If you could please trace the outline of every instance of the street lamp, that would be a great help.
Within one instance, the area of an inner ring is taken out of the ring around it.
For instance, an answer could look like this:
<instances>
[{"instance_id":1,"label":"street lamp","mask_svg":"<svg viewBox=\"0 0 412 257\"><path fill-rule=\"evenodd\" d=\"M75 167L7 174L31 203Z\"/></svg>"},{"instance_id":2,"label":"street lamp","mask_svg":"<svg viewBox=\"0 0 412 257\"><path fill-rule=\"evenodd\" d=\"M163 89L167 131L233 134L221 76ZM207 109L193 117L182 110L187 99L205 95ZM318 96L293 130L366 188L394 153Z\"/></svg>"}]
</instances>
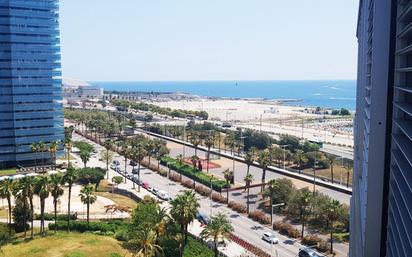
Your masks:
<instances>
[{"instance_id":1,"label":"street lamp","mask_svg":"<svg viewBox=\"0 0 412 257\"><path fill-rule=\"evenodd\" d=\"M212 205L212 201L213 187L213 182L212 184L214 176L212 175L211 174L210 183L210 187L211 191L210 192L210 219L212 216L212 209L213 209Z\"/></svg>"},{"instance_id":2,"label":"street lamp","mask_svg":"<svg viewBox=\"0 0 412 257\"><path fill-rule=\"evenodd\" d=\"M286 169L285 166L286 152L286 147L291 146L289 144L287 145L283 145L279 146L283 149L283 158L284 156L283 161L283 169L285 170Z\"/></svg>"},{"instance_id":3,"label":"street lamp","mask_svg":"<svg viewBox=\"0 0 412 257\"><path fill-rule=\"evenodd\" d=\"M313 169L313 194L315 194L316 180L316 166L318 163L317 159L316 161L316 155L315 157Z\"/></svg>"}]
</instances>

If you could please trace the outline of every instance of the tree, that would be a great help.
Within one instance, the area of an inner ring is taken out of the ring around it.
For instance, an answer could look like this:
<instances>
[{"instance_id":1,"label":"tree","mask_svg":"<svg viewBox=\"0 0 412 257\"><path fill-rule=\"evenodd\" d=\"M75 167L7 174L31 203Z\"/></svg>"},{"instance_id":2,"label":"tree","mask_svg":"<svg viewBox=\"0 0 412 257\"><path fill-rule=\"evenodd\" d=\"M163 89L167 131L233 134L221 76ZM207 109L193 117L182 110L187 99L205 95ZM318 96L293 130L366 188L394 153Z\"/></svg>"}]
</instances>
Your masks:
<instances>
[{"instance_id":1,"label":"tree","mask_svg":"<svg viewBox=\"0 0 412 257\"><path fill-rule=\"evenodd\" d=\"M191 134L190 139L190 143L194 146L195 150L195 156L197 156L197 151L198 147L201 142L201 140L198 133L197 133L193 131Z\"/></svg>"},{"instance_id":2,"label":"tree","mask_svg":"<svg viewBox=\"0 0 412 257\"><path fill-rule=\"evenodd\" d=\"M15 185L12 179L8 178L4 179L5 180L0 181L0 197L3 199L7 199L8 207L8 213L9 211L8 219L9 217L8 223L9 231L9 235L11 235L12 214L12 210L11 197L12 197L15 186Z\"/></svg>"},{"instance_id":3,"label":"tree","mask_svg":"<svg viewBox=\"0 0 412 257\"><path fill-rule=\"evenodd\" d=\"M204 230L200 233L200 237L206 240L210 238L212 238L214 242L214 257L218 257L218 245L219 239L225 240L230 240L230 236L234 229L230 221L224 214L220 213L219 214L213 217L212 218L210 223L205 226Z\"/></svg>"},{"instance_id":4,"label":"tree","mask_svg":"<svg viewBox=\"0 0 412 257\"><path fill-rule=\"evenodd\" d=\"M54 141L49 144L48 151L50 154L50 156L53 161L52 164L55 166L53 167L55 170L57 156L57 152L59 147L60 142L58 141Z\"/></svg>"},{"instance_id":5,"label":"tree","mask_svg":"<svg viewBox=\"0 0 412 257\"><path fill-rule=\"evenodd\" d=\"M253 147L251 147L247 152L245 158L245 162L247 166L247 175L249 175L250 167L256 160L257 150L258 152L257 148Z\"/></svg>"},{"instance_id":6,"label":"tree","mask_svg":"<svg viewBox=\"0 0 412 257\"><path fill-rule=\"evenodd\" d=\"M17 194L15 200L15 205L12 211L12 215L14 222L14 227L16 232L23 232L24 230L24 237L26 237L26 233L28 226L27 221L29 221L28 217L32 217L33 216L29 209L27 207L28 205L27 198L20 194Z\"/></svg>"},{"instance_id":7,"label":"tree","mask_svg":"<svg viewBox=\"0 0 412 257\"><path fill-rule=\"evenodd\" d=\"M307 159L305 155L303 150L298 149L295 153L293 159L294 157L294 163L298 165L299 173L301 173L302 165L302 164L307 162Z\"/></svg>"},{"instance_id":8,"label":"tree","mask_svg":"<svg viewBox=\"0 0 412 257\"><path fill-rule=\"evenodd\" d=\"M97 198L94 194L94 189L92 184L88 184L90 185L87 185L81 190L79 195L82 202L82 203L86 205L87 209L87 223L89 227L90 208L90 205L94 204L96 202Z\"/></svg>"},{"instance_id":9,"label":"tree","mask_svg":"<svg viewBox=\"0 0 412 257\"><path fill-rule=\"evenodd\" d=\"M147 152L144 147L144 146L140 144L136 147L132 148L131 152L130 153L130 159L133 161L138 163L138 169L137 174L138 172L138 178L140 182L141 180L140 170L141 166L141 161L147 156ZM140 184L142 183L138 183L138 190L140 193ZM134 179L133 181L133 189L134 187Z\"/></svg>"},{"instance_id":10,"label":"tree","mask_svg":"<svg viewBox=\"0 0 412 257\"><path fill-rule=\"evenodd\" d=\"M102 151L101 153L102 159L106 161L106 167L107 179L109 179L109 162L111 162L113 158L113 153L111 151L112 145L113 147L113 142L110 140L106 140L104 143L105 151Z\"/></svg>"},{"instance_id":11,"label":"tree","mask_svg":"<svg viewBox=\"0 0 412 257\"><path fill-rule=\"evenodd\" d=\"M117 189L120 183L121 184L123 181L123 177L121 176L114 176L113 178L112 176L112 181L115 185L116 183ZM113 193L113 190L112 191Z\"/></svg>"},{"instance_id":12,"label":"tree","mask_svg":"<svg viewBox=\"0 0 412 257\"><path fill-rule=\"evenodd\" d=\"M39 142L38 145L38 150L41 154L42 164L42 170L43 174L45 172L44 161L45 157L44 159L44 152L45 152L47 148L45 143L43 142Z\"/></svg>"},{"instance_id":13,"label":"tree","mask_svg":"<svg viewBox=\"0 0 412 257\"><path fill-rule=\"evenodd\" d=\"M77 180L78 176L78 172L76 169L72 168L68 168L66 172L63 177L63 182L68 184L68 207L67 224L68 232L70 232L70 213L71 197L72 187L75 181Z\"/></svg>"},{"instance_id":14,"label":"tree","mask_svg":"<svg viewBox=\"0 0 412 257\"><path fill-rule=\"evenodd\" d=\"M180 226L181 233L185 235L185 244L187 244L188 228L188 224L190 224L195 218L200 206L195 194L193 191L185 191L183 194L179 195L171 201L172 208L170 212L173 218Z\"/></svg>"},{"instance_id":15,"label":"tree","mask_svg":"<svg viewBox=\"0 0 412 257\"><path fill-rule=\"evenodd\" d=\"M182 168L184 159L182 154L179 154L177 157L178 162L179 164L179 168L180 169ZM180 176L180 181L182 181L182 172L179 170Z\"/></svg>"},{"instance_id":16,"label":"tree","mask_svg":"<svg viewBox=\"0 0 412 257\"><path fill-rule=\"evenodd\" d=\"M35 192L35 188L37 181L38 180L34 177L30 176L25 176L24 178L20 179L18 183L21 191L22 190L23 191L23 195L28 199L30 207L30 212L32 216L34 214L34 206L33 199ZM33 240L34 236L34 223L33 225L34 218L33 216L30 217L31 223L31 237Z\"/></svg>"},{"instance_id":17,"label":"tree","mask_svg":"<svg viewBox=\"0 0 412 257\"><path fill-rule=\"evenodd\" d=\"M249 200L250 186L253 181L253 175L251 174L249 174L245 176L244 180L246 185L245 185L247 189L247 212L249 215Z\"/></svg>"},{"instance_id":18,"label":"tree","mask_svg":"<svg viewBox=\"0 0 412 257\"><path fill-rule=\"evenodd\" d=\"M169 154L170 152L170 151L167 147L167 146L162 144L159 149L157 153L156 153L158 160L158 169L160 169L160 159L165 156Z\"/></svg>"},{"instance_id":19,"label":"tree","mask_svg":"<svg viewBox=\"0 0 412 257\"><path fill-rule=\"evenodd\" d=\"M300 222L302 225L301 233L301 237L303 238L306 219L306 217L308 214L308 208L310 207L313 195L313 193L306 187L295 191L291 198L289 205L291 205L291 209L293 209L294 208L298 210L298 214Z\"/></svg>"},{"instance_id":20,"label":"tree","mask_svg":"<svg viewBox=\"0 0 412 257\"><path fill-rule=\"evenodd\" d=\"M330 232L330 253L334 254L333 253L333 237L334 227L334 223L339 219L343 212L343 210L342 206L339 201L335 200L330 200L327 205L326 212L327 221Z\"/></svg>"},{"instance_id":21,"label":"tree","mask_svg":"<svg viewBox=\"0 0 412 257\"><path fill-rule=\"evenodd\" d=\"M78 179L77 181L82 184L88 184L90 183L95 184L96 191L100 183L100 181L104 179L105 174L105 170L99 167L95 167L97 168L83 168L78 170Z\"/></svg>"},{"instance_id":22,"label":"tree","mask_svg":"<svg viewBox=\"0 0 412 257\"><path fill-rule=\"evenodd\" d=\"M62 185L62 175L58 174L52 174L50 177L50 191L53 198L54 213L55 229L55 234L57 231L57 210L58 198L62 196L64 192Z\"/></svg>"},{"instance_id":23,"label":"tree","mask_svg":"<svg viewBox=\"0 0 412 257\"><path fill-rule=\"evenodd\" d=\"M269 152L265 150L260 152L258 157L258 161L262 169L262 177L261 181L262 183L261 192L263 192L265 188L266 171L268 167L270 164L270 158L271 160L270 154Z\"/></svg>"},{"instance_id":24,"label":"tree","mask_svg":"<svg viewBox=\"0 0 412 257\"><path fill-rule=\"evenodd\" d=\"M82 150L80 153L80 157L84 165L84 169L85 168L87 167L87 163L90 159L91 155L91 152L86 150Z\"/></svg>"},{"instance_id":25,"label":"tree","mask_svg":"<svg viewBox=\"0 0 412 257\"><path fill-rule=\"evenodd\" d=\"M233 171L231 171L228 169L227 169L223 172L224 176L225 180L226 180L227 188L227 203L229 203L229 195L230 183L233 178Z\"/></svg>"},{"instance_id":26,"label":"tree","mask_svg":"<svg viewBox=\"0 0 412 257\"><path fill-rule=\"evenodd\" d=\"M294 186L292 181L289 179L284 178L282 179L274 179L269 181L267 189L263 192L263 196L265 197L269 197L270 198L271 218L271 224L273 224L273 213L272 206L275 204L279 204L283 203L285 204L290 201L289 200L291 194L294 190Z\"/></svg>"},{"instance_id":27,"label":"tree","mask_svg":"<svg viewBox=\"0 0 412 257\"><path fill-rule=\"evenodd\" d=\"M211 148L214 144L214 137L212 135L208 135L205 139L205 143L204 141L206 148L207 146L207 172L209 172L210 155L210 150Z\"/></svg>"},{"instance_id":28,"label":"tree","mask_svg":"<svg viewBox=\"0 0 412 257\"><path fill-rule=\"evenodd\" d=\"M331 182L334 183L334 165L336 161L336 157L334 155L330 154L326 154L326 158L328 161L330 168Z\"/></svg>"},{"instance_id":29,"label":"tree","mask_svg":"<svg viewBox=\"0 0 412 257\"><path fill-rule=\"evenodd\" d=\"M50 178L47 176L42 176L37 179L34 192L39 197L40 201L40 216L41 220L40 225L40 232L42 236L45 236L45 225L44 221L45 205L45 200L49 197L50 193Z\"/></svg>"},{"instance_id":30,"label":"tree","mask_svg":"<svg viewBox=\"0 0 412 257\"><path fill-rule=\"evenodd\" d=\"M147 228L142 228L141 230L137 231L135 238L130 240L129 241L125 243L125 249L126 247L129 251L133 253L133 256L144 257L149 257L160 256L158 255L162 253L162 248L157 243L156 245L157 238L155 232L149 227L145 227Z\"/></svg>"},{"instance_id":31,"label":"tree","mask_svg":"<svg viewBox=\"0 0 412 257\"><path fill-rule=\"evenodd\" d=\"M37 172L37 154L39 151L38 143L32 143L31 146L31 150L35 155L34 161L35 163L35 172Z\"/></svg>"},{"instance_id":32,"label":"tree","mask_svg":"<svg viewBox=\"0 0 412 257\"><path fill-rule=\"evenodd\" d=\"M224 140L224 143L227 148L228 146L231 151L231 155L233 155L233 150L236 144L236 142L235 137L233 133L229 133L231 134L227 134Z\"/></svg>"}]
</instances>

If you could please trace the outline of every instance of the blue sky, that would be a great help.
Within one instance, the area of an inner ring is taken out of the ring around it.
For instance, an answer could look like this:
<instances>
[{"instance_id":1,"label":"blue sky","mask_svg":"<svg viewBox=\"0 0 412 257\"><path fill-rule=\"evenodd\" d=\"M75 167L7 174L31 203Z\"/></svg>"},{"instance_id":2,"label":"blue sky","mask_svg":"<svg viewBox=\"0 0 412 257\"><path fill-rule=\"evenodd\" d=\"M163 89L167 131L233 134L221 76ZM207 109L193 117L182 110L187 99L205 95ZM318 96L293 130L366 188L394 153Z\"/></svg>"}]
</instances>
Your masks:
<instances>
[{"instance_id":1,"label":"blue sky","mask_svg":"<svg viewBox=\"0 0 412 257\"><path fill-rule=\"evenodd\" d=\"M107 0L61 0L61 35L63 76L91 81L192 80L293 80L316 79L354 79L356 75L356 65L357 47L355 34L356 29L358 1L352 0L123 0L119 1Z\"/></svg>"}]
</instances>

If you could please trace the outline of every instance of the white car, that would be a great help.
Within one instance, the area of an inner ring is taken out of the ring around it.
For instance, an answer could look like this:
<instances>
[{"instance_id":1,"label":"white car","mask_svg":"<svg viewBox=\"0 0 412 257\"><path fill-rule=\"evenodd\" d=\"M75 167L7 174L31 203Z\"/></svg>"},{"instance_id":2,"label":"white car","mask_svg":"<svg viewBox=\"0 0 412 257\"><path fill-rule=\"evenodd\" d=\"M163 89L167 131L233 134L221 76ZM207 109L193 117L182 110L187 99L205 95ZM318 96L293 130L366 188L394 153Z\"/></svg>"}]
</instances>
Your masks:
<instances>
[{"instance_id":1,"label":"white car","mask_svg":"<svg viewBox=\"0 0 412 257\"><path fill-rule=\"evenodd\" d=\"M278 238L274 237L276 236L271 233L267 232L263 234L262 239L263 240L269 243L273 244L277 244L279 242Z\"/></svg>"},{"instance_id":2,"label":"white car","mask_svg":"<svg viewBox=\"0 0 412 257\"><path fill-rule=\"evenodd\" d=\"M161 199L166 201L170 200L170 197L167 192L163 190L159 190L157 193L157 196Z\"/></svg>"}]
</instances>

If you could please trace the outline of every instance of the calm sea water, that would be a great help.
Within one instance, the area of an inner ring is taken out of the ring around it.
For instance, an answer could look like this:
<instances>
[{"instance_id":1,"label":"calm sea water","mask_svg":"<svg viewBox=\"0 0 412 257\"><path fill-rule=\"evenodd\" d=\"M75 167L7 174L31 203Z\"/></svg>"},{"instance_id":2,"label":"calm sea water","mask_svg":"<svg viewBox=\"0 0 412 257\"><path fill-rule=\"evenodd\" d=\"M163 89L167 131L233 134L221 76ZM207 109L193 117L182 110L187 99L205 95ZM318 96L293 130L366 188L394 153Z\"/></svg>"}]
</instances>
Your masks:
<instances>
[{"instance_id":1,"label":"calm sea water","mask_svg":"<svg viewBox=\"0 0 412 257\"><path fill-rule=\"evenodd\" d=\"M302 101L289 102L288 105L309 106L317 106L335 108L346 108L355 111L356 81L348 80L341 80L339 81L188 81L180 82L176 81L166 82L91 82L91 84L100 86L107 90L130 91L157 92L184 92L202 96L241 98L289 99L298 99Z\"/></svg>"}]
</instances>

